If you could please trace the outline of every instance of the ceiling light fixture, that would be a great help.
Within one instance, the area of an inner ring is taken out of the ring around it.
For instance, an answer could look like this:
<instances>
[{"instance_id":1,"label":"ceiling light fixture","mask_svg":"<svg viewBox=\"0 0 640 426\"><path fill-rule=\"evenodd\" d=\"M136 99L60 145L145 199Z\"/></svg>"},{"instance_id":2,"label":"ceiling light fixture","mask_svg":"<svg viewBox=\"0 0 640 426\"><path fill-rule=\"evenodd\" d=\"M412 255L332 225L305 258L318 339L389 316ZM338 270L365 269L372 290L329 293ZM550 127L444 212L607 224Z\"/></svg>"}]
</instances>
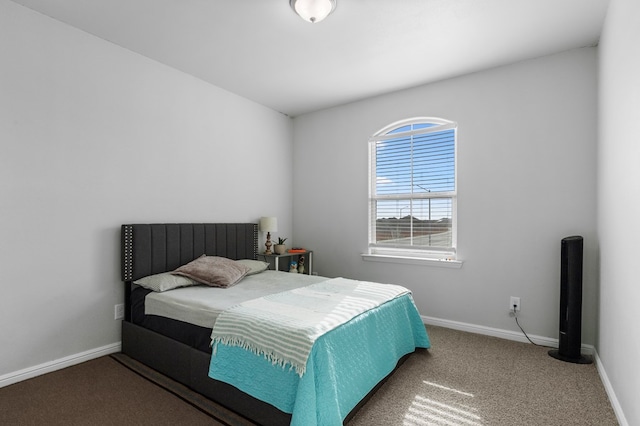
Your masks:
<instances>
[{"instance_id":1,"label":"ceiling light fixture","mask_svg":"<svg viewBox=\"0 0 640 426\"><path fill-rule=\"evenodd\" d=\"M336 0L290 0L290 6L300 17L306 21L313 23L317 23L325 19L327 16L333 12L336 6Z\"/></svg>"}]
</instances>

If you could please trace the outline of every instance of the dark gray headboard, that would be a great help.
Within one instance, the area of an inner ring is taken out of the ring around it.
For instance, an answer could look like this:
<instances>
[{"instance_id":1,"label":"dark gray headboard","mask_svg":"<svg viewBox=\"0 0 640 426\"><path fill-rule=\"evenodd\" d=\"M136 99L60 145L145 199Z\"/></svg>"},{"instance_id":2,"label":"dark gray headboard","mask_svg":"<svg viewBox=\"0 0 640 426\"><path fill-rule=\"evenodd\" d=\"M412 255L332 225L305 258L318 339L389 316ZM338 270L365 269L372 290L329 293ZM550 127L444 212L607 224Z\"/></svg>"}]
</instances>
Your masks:
<instances>
[{"instance_id":1,"label":"dark gray headboard","mask_svg":"<svg viewBox=\"0 0 640 426\"><path fill-rule=\"evenodd\" d=\"M122 281L130 282L149 275L170 271L197 258L203 254L211 256L219 256L235 259L253 259L257 258L258 242L258 226L254 223L224 223L220 224L138 224L122 225Z\"/></svg>"}]
</instances>

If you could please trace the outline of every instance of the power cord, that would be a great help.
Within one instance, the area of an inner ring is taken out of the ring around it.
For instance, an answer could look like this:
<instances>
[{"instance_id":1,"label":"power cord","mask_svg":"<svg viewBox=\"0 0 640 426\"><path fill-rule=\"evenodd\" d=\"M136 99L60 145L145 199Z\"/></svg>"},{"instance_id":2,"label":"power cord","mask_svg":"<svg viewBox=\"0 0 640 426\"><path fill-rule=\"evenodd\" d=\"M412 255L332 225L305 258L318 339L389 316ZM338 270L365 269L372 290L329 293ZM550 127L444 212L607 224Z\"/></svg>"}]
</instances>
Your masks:
<instances>
[{"instance_id":1,"label":"power cord","mask_svg":"<svg viewBox=\"0 0 640 426\"><path fill-rule=\"evenodd\" d=\"M532 341L524 330L520 325L518 320L517 313L516 309L517 305L514 305L513 308L513 313L516 323L524 335L530 343L536 346L545 347L547 346L537 344Z\"/></svg>"}]
</instances>

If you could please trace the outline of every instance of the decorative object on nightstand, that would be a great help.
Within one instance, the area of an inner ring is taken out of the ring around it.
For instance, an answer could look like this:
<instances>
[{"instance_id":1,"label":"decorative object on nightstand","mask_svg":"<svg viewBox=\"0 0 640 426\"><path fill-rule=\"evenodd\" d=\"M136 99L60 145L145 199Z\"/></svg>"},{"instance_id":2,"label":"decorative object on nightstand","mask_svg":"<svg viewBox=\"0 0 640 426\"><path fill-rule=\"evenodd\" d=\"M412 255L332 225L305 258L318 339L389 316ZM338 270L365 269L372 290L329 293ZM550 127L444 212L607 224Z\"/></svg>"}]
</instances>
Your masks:
<instances>
[{"instance_id":1,"label":"decorative object on nightstand","mask_svg":"<svg viewBox=\"0 0 640 426\"><path fill-rule=\"evenodd\" d=\"M283 263L282 267L285 272L287 271L286 267L289 266L292 261L297 263L300 268L300 258L304 257L304 266L303 270L305 274L310 275L314 274L313 269L313 251L305 249L292 249L282 254L258 254L258 257L262 257L266 263L273 261L275 271L281 271L280 259L288 263ZM292 252L292 250L297 250L296 252ZM299 274L301 272L299 268L298 270Z\"/></svg>"},{"instance_id":2,"label":"decorative object on nightstand","mask_svg":"<svg viewBox=\"0 0 640 426\"><path fill-rule=\"evenodd\" d=\"M278 243L274 245L274 249L275 253L281 255L285 253L286 252L286 248L285 243L287 239L288 238L280 238L279 236L278 241Z\"/></svg>"},{"instance_id":3,"label":"decorative object on nightstand","mask_svg":"<svg viewBox=\"0 0 640 426\"><path fill-rule=\"evenodd\" d=\"M259 227L262 232L267 232L265 245L266 249L264 253L265 255L269 255L273 254L271 250L272 243L271 240L271 232L277 232L277 217L262 217L259 223Z\"/></svg>"}]
</instances>

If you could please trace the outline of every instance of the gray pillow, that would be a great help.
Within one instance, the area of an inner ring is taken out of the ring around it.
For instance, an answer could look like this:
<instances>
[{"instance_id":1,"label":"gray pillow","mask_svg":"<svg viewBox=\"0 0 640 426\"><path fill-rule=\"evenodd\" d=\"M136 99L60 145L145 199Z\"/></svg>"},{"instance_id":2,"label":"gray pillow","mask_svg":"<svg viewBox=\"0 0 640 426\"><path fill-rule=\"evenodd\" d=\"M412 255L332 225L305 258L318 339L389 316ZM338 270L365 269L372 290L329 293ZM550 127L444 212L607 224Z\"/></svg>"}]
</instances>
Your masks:
<instances>
[{"instance_id":1,"label":"gray pillow","mask_svg":"<svg viewBox=\"0 0 640 426\"><path fill-rule=\"evenodd\" d=\"M259 273L269 268L270 264L266 262L256 260L248 259L242 259L235 262L246 266L250 268L250 269L247 275L251 275Z\"/></svg>"},{"instance_id":2,"label":"gray pillow","mask_svg":"<svg viewBox=\"0 0 640 426\"><path fill-rule=\"evenodd\" d=\"M145 277L134 281L134 283L148 289L158 292L162 292L176 288L197 285L201 284L200 283L190 278L183 276L174 275L169 272L166 272Z\"/></svg>"},{"instance_id":3,"label":"gray pillow","mask_svg":"<svg viewBox=\"0 0 640 426\"><path fill-rule=\"evenodd\" d=\"M176 269L173 274L187 277L195 280L203 284L215 287L229 287L237 283L249 272L250 268L235 261L227 258L214 256L206 256L204 255Z\"/></svg>"}]
</instances>

